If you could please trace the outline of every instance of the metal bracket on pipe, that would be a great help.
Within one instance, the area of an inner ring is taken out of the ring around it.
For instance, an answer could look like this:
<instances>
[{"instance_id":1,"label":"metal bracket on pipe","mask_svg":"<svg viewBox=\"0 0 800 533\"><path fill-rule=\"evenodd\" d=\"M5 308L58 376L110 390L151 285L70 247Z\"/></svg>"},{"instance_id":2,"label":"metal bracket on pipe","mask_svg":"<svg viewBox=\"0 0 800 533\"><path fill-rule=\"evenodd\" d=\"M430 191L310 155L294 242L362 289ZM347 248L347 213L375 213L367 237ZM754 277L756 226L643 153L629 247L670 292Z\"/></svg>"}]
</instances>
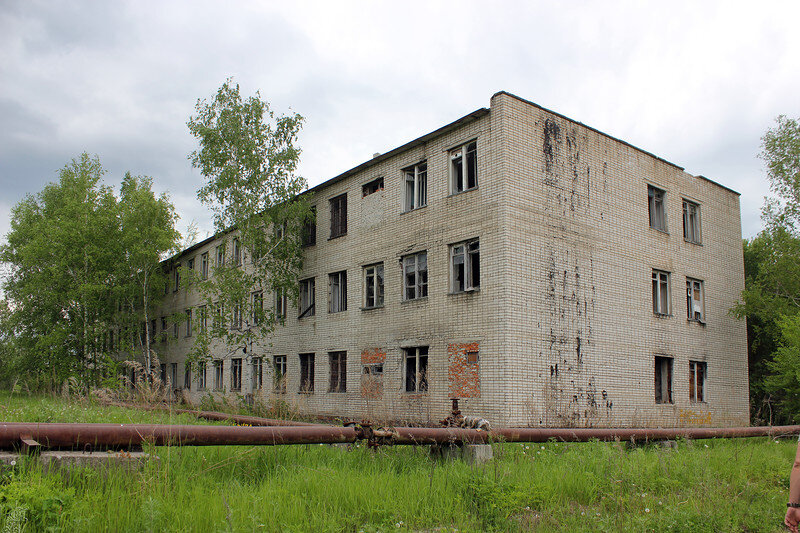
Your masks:
<instances>
[{"instance_id":1,"label":"metal bracket on pipe","mask_svg":"<svg viewBox=\"0 0 800 533\"><path fill-rule=\"evenodd\" d=\"M20 453L27 455L32 455L41 451L42 445L35 440L29 435L20 435Z\"/></svg>"}]
</instances>

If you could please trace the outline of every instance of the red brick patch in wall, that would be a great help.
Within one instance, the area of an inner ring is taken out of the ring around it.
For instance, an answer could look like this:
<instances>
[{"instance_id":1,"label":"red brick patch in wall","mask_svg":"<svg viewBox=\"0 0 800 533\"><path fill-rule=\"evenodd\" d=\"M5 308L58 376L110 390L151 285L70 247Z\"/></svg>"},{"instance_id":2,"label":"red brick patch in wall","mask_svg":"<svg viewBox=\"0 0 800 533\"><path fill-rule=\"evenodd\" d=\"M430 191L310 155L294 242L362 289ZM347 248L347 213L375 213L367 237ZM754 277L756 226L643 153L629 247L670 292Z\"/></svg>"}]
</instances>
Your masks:
<instances>
[{"instance_id":1,"label":"red brick patch in wall","mask_svg":"<svg viewBox=\"0 0 800 533\"><path fill-rule=\"evenodd\" d=\"M362 398L381 399L383 390L383 368L386 358L386 352L380 348L365 349L361 353L362 372L361 375L361 394Z\"/></svg>"},{"instance_id":2,"label":"red brick patch in wall","mask_svg":"<svg viewBox=\"0 0 800 533\"><path fill-rule=\"evenodd\" d=\"M479 356L479 343L475 342L473 343L457 344L448 344L448 353L449 367L448 372L450 393L450 397L459 398L480 397Z\"/></svg>"}]
</instances>

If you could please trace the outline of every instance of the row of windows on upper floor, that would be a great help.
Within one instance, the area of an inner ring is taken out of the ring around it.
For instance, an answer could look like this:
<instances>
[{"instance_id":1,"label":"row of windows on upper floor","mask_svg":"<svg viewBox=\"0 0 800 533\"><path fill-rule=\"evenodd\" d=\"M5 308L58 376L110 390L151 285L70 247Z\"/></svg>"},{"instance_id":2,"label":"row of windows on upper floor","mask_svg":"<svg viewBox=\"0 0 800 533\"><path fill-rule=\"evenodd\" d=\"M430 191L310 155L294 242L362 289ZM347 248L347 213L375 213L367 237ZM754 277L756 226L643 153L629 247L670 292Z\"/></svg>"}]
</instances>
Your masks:
<instances>
[{"instance_id":1,"label":"row of windows on upper floor","mask_svg":"<svg viewBox=\"0 0 800 533\"><path fill-rule=\"evenodd\" d=\"M668 233L668 220L666 206L666 191L648 184L648 200L649 222L650 227L664 233ZM683 197L682 201L683 221L683 233L685 241L694 244L702 244L701 233L701 228L700 205Z\"/></svg>"},{"instance_id":2,"label":"row of windows on upper floor","mask_svg":"<svg viewBox=\"0 0 800 533\"><path fill-rule=\"evenodd\" d=\"M477 141L474 140L463 144L449 151L449 175L450 193L454 194L475 189L478 185L477 160ZM402 210L406 212L427 206L428 197L428 167L427 160L402 169L403 189ZM347 234L348 223L347 206L347 193L343 193L329 200L330 218L330 240ZM301 236L303 245L308 246L316 244L317 223L313 220L305 226ZM384 177L380 177L362 185L362 199L384 189ZM200 254L199 267L199 274L202 279L208 279L211 260L208 251ZM238 237L232 240L233 264L242 265L243 255ZM216 247L215 266L223 266L226 260L225 244ZM173 291L179 290L180 282L180 262L172 273L172 283ZM185 260L185 265L188 270L195 270L195 257ZM169 292L169 282L165 287L165 295ZM311 208L316 212L316 206Z\"/></svg>"}]
</instances>

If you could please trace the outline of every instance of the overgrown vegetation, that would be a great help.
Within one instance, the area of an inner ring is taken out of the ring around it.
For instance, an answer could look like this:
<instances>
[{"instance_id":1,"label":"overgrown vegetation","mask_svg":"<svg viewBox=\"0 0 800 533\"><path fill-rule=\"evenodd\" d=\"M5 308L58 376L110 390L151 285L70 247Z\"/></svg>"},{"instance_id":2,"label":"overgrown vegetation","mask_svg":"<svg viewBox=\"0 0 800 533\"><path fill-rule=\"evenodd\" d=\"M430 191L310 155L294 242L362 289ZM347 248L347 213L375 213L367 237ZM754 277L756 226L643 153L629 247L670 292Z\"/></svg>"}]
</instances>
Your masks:
<instances>
[{"instance_id":1,"label":"overgrown vegetation","mask_svg":"<svg viewBox=\"0 0 800 533\"><path fill-rule=\"evenodd\" d=\"M761 159L765 162L772 196L766 199L762 212L765 229L753 239L744 241L744 252L746 288L742 296L742 303L733 310L741 318L747 318L748 328L751 411L751 419L754 424L768 424L797 423L800 410L800 267L800 147L800 124L795 120L780 115L775 127L767 131L762 140Z\"/></svg>"},{"instance_id":2,"label":"overgrown vegetation","mask_svg":"<svg viewBox=\"0 0 800 533\"><path fill-rule=\"evenodd\" d=\"M426 447L367 448L326 446L155 448L148 450L161 458L132 473L113 468L43 472L36 464L24 462L2 472L0 483L0 526L13 531L18 524L25 531L59 530L76 531L530 531L779 531L788 494L788 474L797 441L760 439L681 441L674 450L653 445L630 448L623 443L493 444L495 459L484 465L431 460ZM0 394L0 419L7 420L147 422L187 421L185 416L135 411L51 398L27 398L5 393Z\"/></svg>"}]
</instances>

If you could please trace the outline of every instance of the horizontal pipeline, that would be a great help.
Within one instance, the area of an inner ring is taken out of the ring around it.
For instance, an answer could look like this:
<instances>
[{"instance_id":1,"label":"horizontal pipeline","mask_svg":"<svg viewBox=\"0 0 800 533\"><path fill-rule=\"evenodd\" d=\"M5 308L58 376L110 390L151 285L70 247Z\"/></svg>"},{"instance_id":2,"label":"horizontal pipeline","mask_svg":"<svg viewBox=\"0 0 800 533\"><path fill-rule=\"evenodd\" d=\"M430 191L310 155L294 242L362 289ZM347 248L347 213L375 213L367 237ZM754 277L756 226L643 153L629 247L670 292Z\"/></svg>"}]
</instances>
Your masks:
<instances>
[{"instance_id":1,"label":"horizontal pipeline","mask_svg":"<svg viewBox=\"0 0 800 533\"><path fill-rule=\"evenodd\" d=\"M137 447L147 442L157 445L211 446L226 445L267 445L352 443L364 439L377 444L394 445L467 444L498 442L546 442L550 440L565 442L583 442L592 440L613 441L645 441L681 438L695 439L769 436L774 437L800 434L800 425L788 426L724 428L505 428L490 431L456 428L415 428L405 427L373 429L368 427L308 426L297 427L164 425L146 424L79 424L57 423L0 423L0 449L18 448L22 438L30 438L47 448L99 449Z\"/></svg>"}]
</instances>

